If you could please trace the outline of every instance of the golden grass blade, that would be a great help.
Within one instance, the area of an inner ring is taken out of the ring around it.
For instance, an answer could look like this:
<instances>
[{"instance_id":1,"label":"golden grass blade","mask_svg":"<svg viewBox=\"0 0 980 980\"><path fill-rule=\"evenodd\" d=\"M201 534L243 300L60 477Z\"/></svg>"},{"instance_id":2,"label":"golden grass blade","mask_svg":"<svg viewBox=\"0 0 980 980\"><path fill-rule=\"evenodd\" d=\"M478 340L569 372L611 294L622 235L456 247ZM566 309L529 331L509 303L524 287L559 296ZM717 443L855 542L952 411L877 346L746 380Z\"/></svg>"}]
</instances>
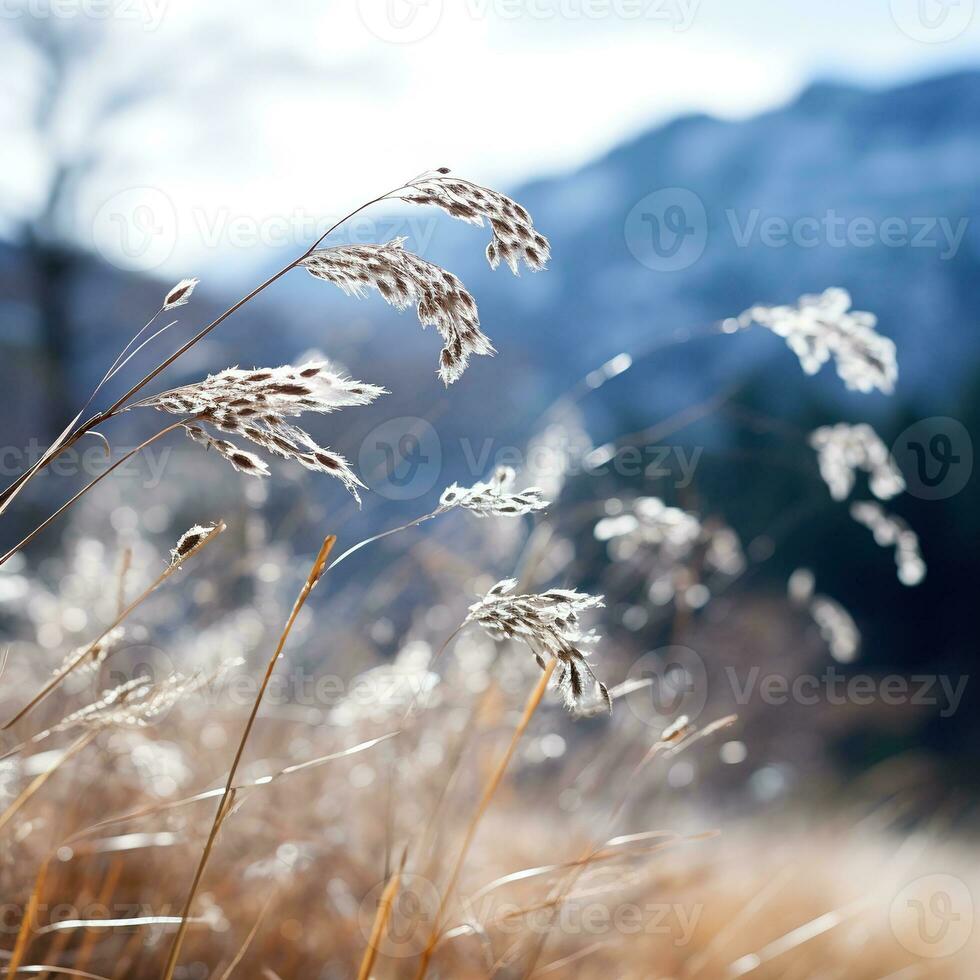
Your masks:
<instances>
[{"instance_id":1,"label":"golden grass blade","mask_svg":"<svg viewBox=\"0 0 980 980\"><path fill-rule=\"evenodd\" d=\"M222 973L218 980L230 980L231 975L244 957L249 947L257 934L273 900L276 896L276 892L272 891L267 898L249 932L227 968Z\"/></svg>"},{"instance_id":2,"label":"golden grass blade","mask_svg":"<svg viewBox=\"0 0 980 980\"><path fill-rule=\"evenodd\" d=\"M31 928L37 914L50 860L50 855L42 864L35 879L35 883L31 893L15 943L8 966L7 979L11 980L16 974L26 952L31 938Z\"/></svg>"},{"instance_id":3,"label":"golden grass blade","mask_svg":"<svg viewBox=\"0 0 980 980\"><path fill-rule=\"evenodd\" d=\"M95 930L129 929L135 926L156 925L176 925L181 920L176 916L153 915L149 916L135 916L111 919L107 918L80 919L62 920L37 929L35 935L45 935L61 931L82 929ZM205 919L196 919L191 922L205 922Z\"/></svg>"},{"instance_id":4,"label":"golden grass blade","mask_svg":"<svg viewBox=\"0 0 980 980\"><path fill-rule=\"evenodd\" d=\"M358 973L358 980L369 980L391 912L395 898L398 892L407 854L407 850L403 855L399 868L390 878L382 892L366 949L363 956Z\"/></svg>"},{"instance_id":5,"label":"golden grass blade","mask_svg":"<svg viewBox=\"0 0 980 980\"><path fill-rule=\"evenodd\" d=\"M535 977L548 975L552 974L573 964L608 945L608 941L602 940L591 944L588 946L540 968L530 976Z\"/></svg>"},{"instance_id":6,"label":"golden grass blade","mask_svg":"<svg viewBox=\"0 0 980 980\"><path fill-rule=\"evenodd\" d=\"M442 918L447 904L455 888L464 863L482 818L493 799L519 743L544 695L557 664L553 657L543 672L527 701L522 715L509 744L487 783L477 808L467 828L463 843L458 854L435 916L433 927L420 959L416 980L421 980L425 977L439 938Z\"/></svg>"},{"instance_id":7,"label":"golden grass blade","mask_svg":"<svg viewBox=\"0 0 980 980\"><path fill-rule=\"evenodd\" d=\"M728 967L727 976L734 978L744 976L753 972L764 964L835 928L860 911L868 905L869 899L865 897L852 903L822 915L794 929L755 952L740 958Z\"/></svg>"},{"instance_id":8,"label":"golden grass blade","mask_svg":"<svg viewBox=\"0 0 980 980\"><path fill-rule=\"evenodd\" d=\"M43 974L52 973L56 975L75 977L85 980L112 980L112 978L78 969L49 964L45 964L20 967L15 972L21 974Z\"/></svg>"},{"instance_id":9,"label":"golden grass blade","mask_svg":"<svg viewBox=\"0 0 980 980\"><path fill-rule=\"evenodd\" d=\"M787 883L789 876L788 867L776 875L754 894L718 932L706 943L704 948L696 953L681 967L681 972L684 977L692 978L701 973L711 960L712 956L721 949L745 927Z\"/></svg>"},{"instance_id":10,"label":"golden grass blade","mask_svg":"<svg viewBox=\"0 0 980 980\"><path fill-rule=\"evenodd\" d=\"M552 873L576 867L590 860L590 858L580 858L572 861L523 869L497 878L485 885L469 896L469 902L475 902L492 892L509 884L525 881ZM668 843L682 839L679 834L665 831L653 831L632 835L628 838L617 838L606 842L605 849L596 853L592 860L603 860L629 856L630 851L624 849L623 845L645 840L660 839ZM647 851L659 849L656 847L643 849Z\"/></svg>"},{"instance_id":11,"label":"golden grass blade","mask_svg":"<svg viewBox=\"0 0 980 980\"><path fill-rule=\"evenodd\" d=\"M72 743L57 762L48 770L36 776L7 808L0 817L0 831L6 825L26 802L39 791L51 776L70 759L91 742L97 733L93 731L88 731Z\"/></svg>"},{"instance_id":12,"label":"golden grass blade","mask_svg":"<svg viewBox=\"0 0 980 980\"><path fill-rule=\"evenodd\" d=\"M215 789L204 791L185 798L135 810L103 820L71 835L64 843L71 844L114 824L166 812L189 805L222 796L224 791L221 787ZM252 781L238 784L234 787L235 791L268 786L282 777L316 767L335 760L353 755L371 748L396 736L399 732L395 731L365 741L342 750L286 767L271 775L259 777Z\"/></svg>"},{"instance_id":13,"label":"golden grass blade","mask_svg":"<svg viewBox=\"0 0 980 980\"><path fill-rule=\"evenodd\" d=\"M43 700L80 664L87 658L94 648L125 620L134 610L164 583L193 556L227 528L220 520L212 530L202 537L200 541L185 554L176 557L149 587L120 612L116 619L90 644L86 647L68 664L56 673L38 693L27 704L2 726L2 730L7 730L23 718L38 704Z\"/></svg>"},{"instance_id":14,"label":"golden grass blade","mask_svg":"<svg viewBox=\"0 0 980 980\"><path fill-rule=\"evenodd\" d=\"M0 495L0 517L3 514L25 485L53 458L59 454L67 439L71 436L73 428L78 422L84 412L83 408L35 463L19 477L14 480Z\"/></svg>"},{"instance_id":15,"label":"golden grass blade","mask_svg":"<svg viewBox=\"0 0 980 980\"><path fill-rule=\"evenodd\" d=\"M261 704L277 663L298 615L326 568L327 562L336 540L335 535L327 535L308 576L295 602L266 670L232 763L222 798L181 914L181 921L169 953L163 976L164 980L172 980L186 932L189 913L215 842L219 828L234 794L234 779Z\"/></svg>"},{"instance_id":16,"label":"golden grass blade","mask_svg":"<svg viewBox=\"0 0 980 980\"><path fill-rule=\"evenodd\" d=\"M119 882L123 868L123 860L115 857L111 862L100 889L96 900L99 905L108 908L112 897ZM79 969L86 969L96 943L97 934L94 930L84 934L82 946L74 963L75 967Z\"/></svg>"}]
</instances>

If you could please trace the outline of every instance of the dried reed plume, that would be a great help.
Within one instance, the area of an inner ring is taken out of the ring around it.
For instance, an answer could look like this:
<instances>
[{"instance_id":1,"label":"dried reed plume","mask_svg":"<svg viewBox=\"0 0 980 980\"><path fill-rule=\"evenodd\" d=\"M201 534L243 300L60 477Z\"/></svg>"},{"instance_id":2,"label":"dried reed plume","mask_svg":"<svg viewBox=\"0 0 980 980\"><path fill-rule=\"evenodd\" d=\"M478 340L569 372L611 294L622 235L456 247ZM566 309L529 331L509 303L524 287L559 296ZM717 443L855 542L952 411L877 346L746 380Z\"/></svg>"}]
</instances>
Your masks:
<instances>
[{"instance_id":1,"label":"dried reed plume","mask_svg":"<svg viewBox=\"0 0 980 980\"><path fill-rule=\"evenodd\" d=\"M851 504L850 513L854 520L866 527L871 531L877 544L883 547L894 546L898 580L906 586L917 586L924 578L926 573L926 565L921 554L918 536L906 522L898 516L886 513L879 504L869 501L862 501Z\"/></svg>"},{"instance_id":2,"label":"dried reed plume","mask_svg":"<svg viewBox=\"0 0 980 980\"><path fill-rule=\"evenodd\" d=\"M564 589L552 589L540 594L510 594L517 585L516 579L506 579L497 583L478 601L471 605L464 624L475 623L481 626L495 639L519 640L530 648L543 671L546 667L545 655L558 660L556 684L569 709L581 708L598 699L611 711L611 700L606 686L598 680L580 645L595 642L598 638L593 631L583 632L579 620L580 613L603 606L602 598ZM594 691L586 691L588 678L593 682Z\"/></svg>"},{"instance_id":3,"label":"dried reed plume","mask_svg":"<svg viewBox=\"0 0 980 980\"><path fill-rule=\"evenodd\" d=\"M905 482L887 447L872 427L865 423L854 425L839 422L839 424L817 428L810 436L810 444L816 450L820 472L834 500L845 500L853 490L857 471L863 471L868 475L870 491L879 499L888 500L905 490Z\"/></svg>"},{"instance_id":4,"label":"dried reed plume","mask_svg":"<svg viewBox=\"0 0 980 980\"><path fill-rule=\"evenodd\" d=\"M421 326L434 325L446 343L440 356L438 375L447 386L457 380L465 370L470 356L494 354L494 348L480 327L476 302L456 276L404 248L404 237L381 244L349 245L315 248L298 262L314 276L335 284L350 296L362 297L368 289L376 289L387 303L402 311L415 302ZM550 243L534 227L530 215L521 205L498 192L450 174L448 167L426 172L387 196L422 205L435 205L454 218L481 226L487 220L493 235L485 253L494 270L503 260L516 275L521 261L534 271L543 269L550 255Z\"/></svg>"},{"instance_id":5,"label":"dried reed plume","mask_svg":"<svg viewBox=\"0 0 980 980\"><path fill-rule=\"evenodd\" d=\"M213 683L226 673L244 662L241 658L231 658L212 671L197 671L189 675L175 672L157 683L143 677L134 678L106 691L94 702L68 715L49 730L54 733L81 728L92 730L107 728L143 728L158 720L185 697Z\"/></svg>"},{"instance_id":6,"label":"dried reed plume","mask_svg":"<svg viewBox=\"0 0 980 980\"><path fill-rule=\"evenodd\" d=\"M435 205L453 217L482 227L485 218L491 227L492 238L485 251L491 268L496 269L501 261L505 262L515 275L519 274L519 265L522 260L533 272L543 269L550 256L550 245L547 239L534 228L530 215L521 205L498 192L450 174L448 167L421 175L411 182L407 189L396 195L411 203Z\"/></svg>"},{"instance_id":7,"label":"dried reed plume","mask_svg":"<svg viewBox=\"0 0 980 980\"><path fill-rule=\"evenodd\" d=\"M217 523L207 525L194 525L180 537L176 545L171 551L171 567L179 565L210 537L218 528Z\"/></svg>"},{"instance_id":8,"label":"dried reed plume","mask_svg":"<svg viewBox=\"0 0 980 980\"><path fill-rule=\"evenodd\" d=\"M331 413L343 407L366 405L386 392L383 388L355 381L335 372L326 361L311 361L297 367L287 366L247 370L227 369L198 383L171 390L136 403L133 407L151 407L169 413L189 417L183 426L190 439L216 451L240 472L257 476L268 476L268 467L259 457L211 434L207 426L229 434L239 435L265 451L298 462L306 468L338 477L359 502L358 487L364 487L343 457L318 445L306 431L285 420L306 413Z\"/></svg>"},{"instance_id":9,"label":"dried reed plume","mask_svg":"<svg viewBox=\"0 0 980 980\"><path fill-rule=\"evenodd\" d=\"M92 643L78 647L67 654L61 664L53 671L53 675L57 676L73 668L79 674L94 674L113 651L121 642L125 634L125 629L120 626L111 629L103 636Z\"/></svg>"},{"instance_id":10,"label":"dried reed plume","mask_svg":"<svg viewBox=\"0 0 980 980\"><path fill-rule=\"evenodd\" d=\"M466 488L454 483L447 488L440 497L440 507L446 509L459 507L467 510L479 517L500 516L520 516L543 510L549 505L543 498L543 490L537 487L529 487L519 491L512 490L517 475L512 468L503 466L496 469L489 480Z\"/></svg>"},{"instance_id":11,"label":"dried reed plume","mask_svg":"<svg viewBox=\"0 0 980 980\"><path fill-rule=\"evenodd\" d=\"M787 583L788 593L792 602L807 609L834 659L842 663L849 663L856 659L860 649L861 634L852 616L841 604L832 598L815 592L815 577L809 569L801 568L793 572Z\"/></svg>"},{"instance_id":12,"label":"dried reed plume","mask_svg":"<svg viewBox=\"0 0 980 980\"><path fill-rule=\"evenodd\" d=\"M457 380L464 371L471 355L492 355L495 349L480 328L476 302L457 277L436 265L423 259L404 248L404 237L379 245L347 245L318 249L301 263L313 276L333 283L350 295L362 297L366 289L376 289L387 303L402 311L415 302L421 326L434 325L446 343L440 355L439 376L447 386Z\"/></svg>"},{"instance_id":13,"label":"dried reed plume","mask_svg":"<svg viewBox=\"0 0 980 980\"><path fill-rule=\"evenodd\" d=\"M196 278L185 279L176 284L167 294L162 307L161 312L166 312L187 304L200 280Z\"/></svg>"},{"instance_id":14,"label":"dried reed plume","mask_svg":"<svg viewBox=\"0 0 980 980\"><path fill-rule=\"evenodd\" d=\"M794 306L755 306L744 312L733 323L734 328L744 328L756 323L784 338L807 374L814 374L833 356L838 374L847 388L865 393L876 389L885 394L892 394L898 375L895 343L875 331L877 320L875 314L851 309L851 296L846 290L835 287L826 289L822 294L803 295Z\"/></svg>"},{"instance_id":15,"label":"dried reed plume","mask_svg":"<svg viewBox=\"0 0 980 980\"><path fill-rule=\"evenodd\" d=\"M710 599L710 592L701 580L708 573L715 573L723 579L735 578L746 568L746 561L738 534L731 528L717 520L702 521L700 517L676 507L668 506L658 497L641 497L635 499L623 513L599 519L592 534L599 541L606 542L610 557L617 562L634 561L646 579L648 596L660 607L676 599L691 607L700 607Z\"/></svg>"}]
</instances>

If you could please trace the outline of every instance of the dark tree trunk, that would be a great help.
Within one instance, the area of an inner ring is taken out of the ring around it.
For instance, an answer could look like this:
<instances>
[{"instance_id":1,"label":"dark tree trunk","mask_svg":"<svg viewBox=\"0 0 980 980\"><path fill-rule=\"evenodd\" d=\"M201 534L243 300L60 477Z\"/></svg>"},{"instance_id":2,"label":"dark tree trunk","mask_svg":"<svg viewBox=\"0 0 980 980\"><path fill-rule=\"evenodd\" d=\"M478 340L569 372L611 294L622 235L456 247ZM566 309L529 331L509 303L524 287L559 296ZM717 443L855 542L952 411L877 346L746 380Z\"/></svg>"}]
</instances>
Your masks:
<instances>
[{"instance_id":1,"label":"dark tree trunk","mask_svg":"<svg viewBox=\"0 0 980 980\"><path fill-rule=\"evenodd\" d=\"M54 438L73 416L72 386L70 373L72 349L71 294L75 268L75 258L72 252L59 246L34 243L30 250L35 279L36 299L42 349L42 376L44 389L46 434Z\"/></svg>"}]
</instances>

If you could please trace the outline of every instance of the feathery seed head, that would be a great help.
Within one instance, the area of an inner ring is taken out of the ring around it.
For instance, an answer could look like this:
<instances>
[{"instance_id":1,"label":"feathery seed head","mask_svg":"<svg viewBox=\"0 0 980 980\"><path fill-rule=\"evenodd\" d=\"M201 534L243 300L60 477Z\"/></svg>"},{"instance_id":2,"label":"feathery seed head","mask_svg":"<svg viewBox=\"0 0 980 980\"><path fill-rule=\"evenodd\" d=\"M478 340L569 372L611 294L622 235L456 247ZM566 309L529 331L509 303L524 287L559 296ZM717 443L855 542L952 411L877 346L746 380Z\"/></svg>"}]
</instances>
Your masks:
<instances>
[{"instance_id":1,"label":"feathery seed head","mask_svg":"<svg viewBox=\"0 0 980 980\"><path fill-rule=\"evenodd\" d=\"M53 671L53 676L58 676L70 669L75 671L76 675L82 675L94 673L119 644L125 635L124 627L116 627L99 640L94 643L81 646L71 651L64 659L58 668ZM77 660L81 655L82 661Z\"/></svg>"},{"instance_id":2,"label":"feathery seed head","mask_svg":"<svg viewBox=\"0 0 980 980\"><path fill-rule=\"evenodd\" d=\"M816 595L810 605L810 613L828 647L832 656L839 662L848 663L855 659L859 651L861 639L860 633L855 622L847 610L835 600L827 596Z\"/></svg>"},{"instance_id":3,"label":"feathery seed head","mask_svg":"<svg viewBox=\"0 0 980 980\"><path fill-rule=\"evenodd\" d=\"M648 591L651 599L660 606L678 598L699 609L711 598L707 586L697 581L707 572L716 572L724 576L735 576L745 568L745 557L739 537L733 529L716 520L704 520L679 508L669 506L657 497L639 497L620 514L600 519L592 532L597 540L606 542L610 557L617 562L641 559L641 566L649 582Z\"/></svg>"},{"instance_id":4,"label":"feathery seed head","mask_svg":"<svg viewBox=\"0 0 980 980\"><path fill-rule=\"evenodd\" d=\"M681 741L694 731L695 727L691 722L687 715L680 715L662 732L659 741L665 744L675 744Z\"/></svg>"},{"instance_id":5,"label":"feathery seed head","mask_svg":"<svg viewBox=\"0 0 980 980\"><path fill-rule=\"evenodd\" d=\"M755 306L740 315L736 323L743 328L756 323L783 337L799 359L806 374L814 374L833 356L838 375L848 388L866 393L876 389L888 395L893 392L898 373L895 343L875 331L877 319L873 313L851 310L851 295L842 288L830 288L818 295L803 295L795 306Z\"/></svg>"},{"instance_id":6,"label":"feathery seed head","mask_svg":"<svg viewBox=\"0 0 980 980\"><path fill-rule=\"evenodd\" d=\"M188 303L196 286L201 281L197 278L183 279L178 283L167 293L162 307L162 311L168 311L184 305Z\"/></svg>"},{"instance_id":7,"label":"feathery seed head","mask_svg":"<svg viewBox=\"0 0 980 980\"><path fill-rule=\"evenodd\" d=\"M187 675L176 672L156 684L144 676L135 678L104 692L98 700L69 715L52 728L50 732L58 732L81 727L91 729L116 728L144 728L162 716L184 697L202 689L216 680L229 670L245 662L240 658L233 658L224 662L211 672L200 671Z\"/></svg>"},{"instance_id":8,"label":"feathery seed head","mask_svg":"<svg viewBox=\"0 0 980 980\"><path fill-rule=\"evenodd\" d=\"M262 459L226 440L214 436L208 427L240 436L269 453L297 461L306 468L338 477L359 502L357 487L364 487L343 457L318 445L306 431L286 421L307 412L325 414L343 407L367 405L386 391L382 388L351 379L334 371L327 361L311 361L301 365L247 370L232 368L210 376L202 382L169 391L137 403L170 413L194 416L184 426L187 435L196 442L216 451L238 471L249 475L267 476L270 470Z\"/></svg>"},{"instance_id":9,"label":"feathery seed head","mask_svg":"<svg viewBox=\"0 0 980 980\"><path fill-rule=\"evenodd\" d=\"M452 217L482 227L485 219L490 226L492 236L486 251L488 262L495 270L503 260L517 276L521 260L534 272L543 269L550 256L550 242L535 229L530 215L520 204L498 192L450 174L448 167L424 174L409 184L398 196L412 203L437 206Z\"/></svg>"},{"instance_id":10,"label":"feathery seed head","mask_svg":"<svg viewBox=\"0 0 980 980\"><path fill-rule=\"evenodd\" d=\"M176 546L171 551L171 566L178 564L203 542L206 537L216 530L218 524L194 525L180 537Z\"/></svg>"},{"instance_id":11,"label":"feathery seed head","mask_svg":"<svg viewBox=\"0 0 980 980\"><path fill-rule=\"evenodd\" d=\"M815 593L815 577L809 569L799 568L792 573L787 583L789 598L795 604L807 609L834 659L842 663L849 663L856 659L861 645L861 635L855 622L847 610L835 600L825 595Z\"/></svg>"},{"instance_id":12,"label":"feathery seed head","mask_svg":"<svg viewBox=\"0 0 980 980\"><path fill-rule=\"evenodd\" d=\"M835 500L845 500L853 488L857 470L868 473L870 490L878 499L887 500L905 490L905 482L887 447L870 425L840 423L833 426L824 426L817 429L810 435L810 444L816 451L821 475Z\"/></svg>"},{"instance_id":13,"label":"feathery seed head","mask_svg":"<svg viewBox=\"0 0 980 980\"><path fill-rule=\"evenodd\" d=\"M530 487L516 492L511 489L516 479L516 472L510 467L501 466L495 470L489 481L477 483L468 489L453 482L440 496L440 508L447 509L458 507L468 510L480 518L492 516L520 516L545 509L549 502L543 499L543 491L537 487Z\"/></svg>"},{"instance_id":14,"label":"feathery seed head","mask_svg":"<svg viewBox=\"0 0 980 980\"><path fill-rule=\"evenodd\" d=\"M898 580L907 587L917 585L925 578L926 566L921 554L918 536L907 523L898 516L886 513L878 503L870 501L852 502L850 513L853 519L869 529L872 533L877 545L884 547L894 546Z\"/></svg>"},{"instance_id":15,"label":"feathery seed head","mask_svg":"<svg viewBox=\"0 0 980 980\"><path fill-rule=\"evenodd\" d=\"M593 631L583 632L579 617L583 611L603 607L603 598L564 589L553 589L537 594L511 594L518 582L514 579L505 579L495 584L484 596L471 606L464 623L478 623L492 638L519 640L530 648L540 666L545 667L544 655L550 655L557 659L556 685L569 709L579 709L597 700L611 710L611 700L605 686L596 677L580 645L595 642L598 638ZM591 680L593 691L585 690Z\"/></svg>"},{"instance_id":16,"label":"feathery seed head","mask_svg":"<svg viewBox=\"0 0 980 980\"><path fill-rule=\"evenodd\" d=\"M495 350L481 330L475 300L455 275L403 248L405 238L397 238L384 244L346 245L318 249L301 262L313 276L333 283L349 295L362 298L369 289L376 289L385 301L401 311L415 302L421 326L434 325L446 343L440 357L439 375L447 386L462 376L471 355L491 355Z\"/></svg>"}]
</instances>

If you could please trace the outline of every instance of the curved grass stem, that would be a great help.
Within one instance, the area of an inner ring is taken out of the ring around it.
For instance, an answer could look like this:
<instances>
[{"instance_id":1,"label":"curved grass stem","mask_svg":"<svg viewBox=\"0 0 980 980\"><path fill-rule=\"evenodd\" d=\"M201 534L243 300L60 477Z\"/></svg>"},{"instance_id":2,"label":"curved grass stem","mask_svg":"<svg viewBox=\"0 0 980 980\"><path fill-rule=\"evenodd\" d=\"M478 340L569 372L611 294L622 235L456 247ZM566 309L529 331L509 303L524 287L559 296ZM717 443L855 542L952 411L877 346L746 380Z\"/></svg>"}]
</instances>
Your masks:
<instances>
[{"instance_id":1,"label":"curved grass stem","mask_svg":"<svg viewBox=\"0 0 980 980\"><path fill-rule=\"evenodd\" d=\"M42 532L80 498L119 467L162 437L192 420L184 418L159 431L123 456L82 488L17 544L5 553L0 559L0 567L22 548L31 542L36 536Z\"/></svg>"},{"instance_id":2,"label":"curved grass stem","mask_svg":"<svg viewBox=\"0 0 980 980\"><path fill-rule=\"evenodd\" d=\"M329 535L324 541L308 576L296 600L268 664L233 760L211 829L181 913L181 920L169 953L162 980L172 980L186 933L190 912L218 834L222 822L229 809L235 790L234 782L244 751L275 668L297 618L313 589L327 568L327 561L336 540L335 535Z\"/></svg>"}]
</instances>

